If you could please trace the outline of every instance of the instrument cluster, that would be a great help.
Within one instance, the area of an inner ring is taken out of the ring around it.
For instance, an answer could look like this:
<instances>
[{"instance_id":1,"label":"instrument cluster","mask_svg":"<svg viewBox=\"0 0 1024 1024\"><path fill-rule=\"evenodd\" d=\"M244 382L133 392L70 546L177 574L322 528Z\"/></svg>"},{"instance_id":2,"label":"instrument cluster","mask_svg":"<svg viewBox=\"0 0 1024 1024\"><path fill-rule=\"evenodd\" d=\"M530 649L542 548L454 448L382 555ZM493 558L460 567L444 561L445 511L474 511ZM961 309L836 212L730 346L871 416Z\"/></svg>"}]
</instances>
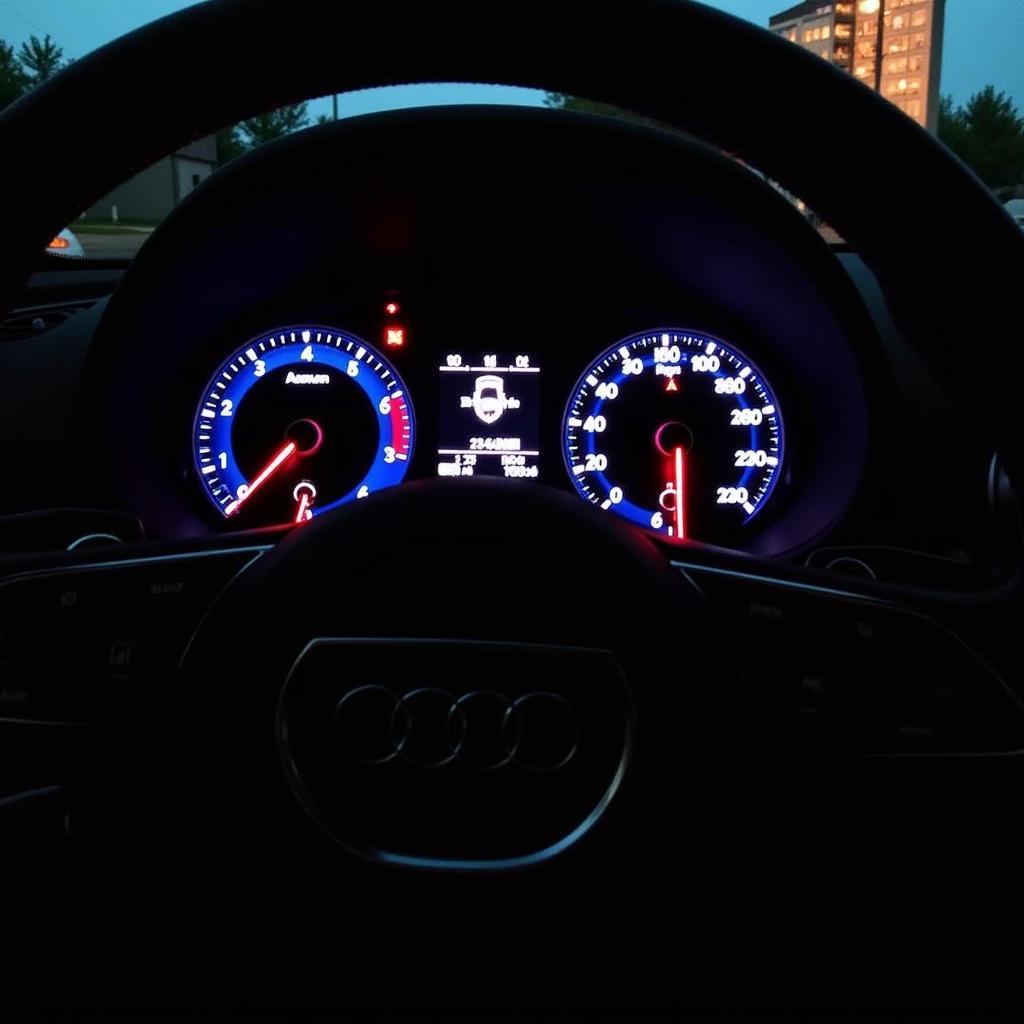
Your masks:
<instances>
[{"instance_id":1,"label":"instrument cluster","mask_svg":"<svg viewBox=\"0 0 1024 1024\"><path fill-rule=\"evenodd\" d=\"M655 327L619 339L593 338L597 350L582 366L565 359L550 367L539 336L529 350L485 346L413 352L414 338L397 300L385 303L379 346L343 327L320 324L283 325L247 339L222 362L201 390L192 427L193 478L216 518L231 528L303 524L325 511L420 475L446 478L499 477L527 486L538 481L574 489L581 499L671 543L687 541L743 546L744 532L769 505L787 471L782 406L759 365L730 342L690 326ZM416 376L415 390L405 380L406 369Z\"/></svg>"}]
</instances>

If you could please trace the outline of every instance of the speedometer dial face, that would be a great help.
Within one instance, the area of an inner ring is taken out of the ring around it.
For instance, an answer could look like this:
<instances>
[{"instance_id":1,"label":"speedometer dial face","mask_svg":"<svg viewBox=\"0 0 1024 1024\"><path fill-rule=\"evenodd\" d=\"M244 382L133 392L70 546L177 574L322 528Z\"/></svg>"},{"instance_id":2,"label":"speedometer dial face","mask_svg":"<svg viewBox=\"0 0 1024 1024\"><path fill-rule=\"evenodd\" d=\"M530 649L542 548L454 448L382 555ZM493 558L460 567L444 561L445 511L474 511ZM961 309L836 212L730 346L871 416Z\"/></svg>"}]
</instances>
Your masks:
<instances>
[{"instance_id":1,"label":"speedometer dial face","mask_svg":"<svg viewBox=\"0 0 1024 1024\"><path fill-rule=\"evenodd\" d=\"M723 544L735 541L749 522L764 509L781 474L784 456L783 418L774 392L756 365L739 350L708 334L674 328L629 336L602 353L582 374L569 401L563 424L563 446L567 467L577 491L587 500L665 538Z\"/></svg>"},{"instance_id":2,"label":"speedometer dial face","mask_svg":"<svg viewBox=\"0 0 1024 1024\"><path fill-rule=\"evenodd\" d=\"M203 391L193 426L194 467L207 498L220 515L243 526L304 522L320 512L402 481L413 450L414 424L411 402L396 369L367 343L341 330L314 326L298 326L274 331L251 340L224 362Z\"/></svg>"}]
</instances>

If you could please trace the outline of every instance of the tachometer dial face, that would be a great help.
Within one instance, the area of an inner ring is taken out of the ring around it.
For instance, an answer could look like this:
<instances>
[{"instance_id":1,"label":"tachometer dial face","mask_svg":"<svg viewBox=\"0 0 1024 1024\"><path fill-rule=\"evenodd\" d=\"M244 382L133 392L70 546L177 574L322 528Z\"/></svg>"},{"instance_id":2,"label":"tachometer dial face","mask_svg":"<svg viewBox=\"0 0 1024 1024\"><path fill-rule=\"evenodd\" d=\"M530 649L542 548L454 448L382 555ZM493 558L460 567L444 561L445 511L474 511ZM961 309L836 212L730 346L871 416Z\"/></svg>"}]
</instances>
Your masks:
<instances>
[{"instance_id":1,"label":"tachometer dial face","mask_svg":"<svg viewBox=\"0 0 1024 1024\"><path fill-rule=\"evenodd\" d=\"M402 481L414 446L414 418L407 391L395 368L379 353L354 335L327 327L299 326L274 331L253 339L227 359L205 387L194 422L193 451L195 468L207 498L220 515L243 526L304 522L320 512Z\"/></svg>"},{"instance_id":2,"label":"tachometer dial face","mask_svg":"<svg viewBox=\"0 0 1024 1024\"><path fill-rule=\"evenodd\" d=\"M782 472L784 453L783 425L779 404L764 375L742 352L716 338L699 332L676 328L629 336L602 353L582 374L570 398L563 423L563 445L567 467L576 488L583 498L665 538L723 544L735 541L746 525L763 510Z\"/></svg>"}]
</instances>

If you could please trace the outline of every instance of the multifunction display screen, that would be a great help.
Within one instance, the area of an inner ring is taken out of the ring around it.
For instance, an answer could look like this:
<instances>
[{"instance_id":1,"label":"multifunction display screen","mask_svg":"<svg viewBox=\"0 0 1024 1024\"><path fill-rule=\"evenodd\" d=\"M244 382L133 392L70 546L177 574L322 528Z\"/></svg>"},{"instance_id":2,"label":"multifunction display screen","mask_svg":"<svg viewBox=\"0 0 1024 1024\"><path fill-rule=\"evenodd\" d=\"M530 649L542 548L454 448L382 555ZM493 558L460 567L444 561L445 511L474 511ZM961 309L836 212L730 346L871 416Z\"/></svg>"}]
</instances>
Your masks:
<instances>
[{"instance_id":1,"label":"multifunction display screen","mask_svg":"<svg viewBox=\"0 0 1024 1024\"><path fill-rule=\"evenodd\" d=\"M440 359L440 403L437 475L443 477L478 476L482 475L521 479L538 479L540 458L539 399L541 369L532 355L521 353L485 352L449 352Z\"/></svg>"}]
</instances>

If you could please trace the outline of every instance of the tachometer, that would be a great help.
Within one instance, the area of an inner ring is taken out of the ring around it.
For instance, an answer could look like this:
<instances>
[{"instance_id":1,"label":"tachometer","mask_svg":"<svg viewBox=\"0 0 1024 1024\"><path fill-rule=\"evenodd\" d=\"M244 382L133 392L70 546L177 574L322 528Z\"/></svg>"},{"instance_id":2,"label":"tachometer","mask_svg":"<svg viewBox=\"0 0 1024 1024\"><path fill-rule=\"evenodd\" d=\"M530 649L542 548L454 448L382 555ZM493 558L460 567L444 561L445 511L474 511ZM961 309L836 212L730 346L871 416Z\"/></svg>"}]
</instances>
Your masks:
<instances>
[{"instance_id":1,"label":"tachometer","mask_svg":"<svg viewBox=\"0 0 1024 1024\"><path fill-rule=\"evenodd\" d=\"M567 467L577 490L586 500L673 540L696 539L711 543L727 543L764 508L782 472L784 453L783 419L774 392L756 365L739 350L706 333L674 328L629 336L605 351L583 372L570 398L563 423L563 445Z\"/></svg>"},{"instance_id":2,"label":"tachometer","mask_svg":"<svg viewBox=\"0 0 1024 1024\"><path fill-rule=\"evenodd\" d=\"M221 365L205 388L194 420L193 451L195 468L207 498L219 514L242 525L301 522L326 509L400 482L406 474L414 443L414 420L408 393L394 366L365 342L351 334L327 327L298 326L274 331L251 340Z\"/></svg>"}]
</instances>

